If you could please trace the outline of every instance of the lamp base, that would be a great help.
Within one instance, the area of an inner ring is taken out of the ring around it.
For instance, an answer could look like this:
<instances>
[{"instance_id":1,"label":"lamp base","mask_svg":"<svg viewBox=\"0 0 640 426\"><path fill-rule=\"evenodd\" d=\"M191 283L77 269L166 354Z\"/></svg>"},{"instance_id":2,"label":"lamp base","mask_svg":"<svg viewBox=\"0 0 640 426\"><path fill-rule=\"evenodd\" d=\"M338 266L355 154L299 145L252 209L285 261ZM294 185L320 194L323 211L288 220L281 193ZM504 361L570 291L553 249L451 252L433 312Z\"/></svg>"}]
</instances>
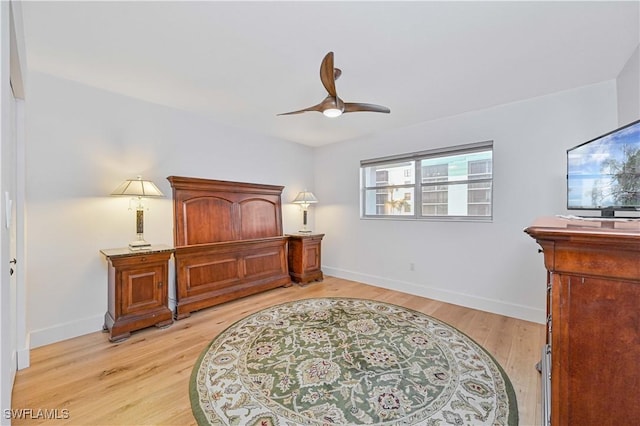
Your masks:
<instances>
[{"instance_id":1,"label":"lamp base","mask_svg":"<svg viewBox=\"0 0 640 426\"><path fill-rule=\"evenodd\" d=\"M129 249L132 250L147 250L151 248L151 244L147 242L144 240L137 240L130 243L129 244Z\"/></svg>"}]
</instances>

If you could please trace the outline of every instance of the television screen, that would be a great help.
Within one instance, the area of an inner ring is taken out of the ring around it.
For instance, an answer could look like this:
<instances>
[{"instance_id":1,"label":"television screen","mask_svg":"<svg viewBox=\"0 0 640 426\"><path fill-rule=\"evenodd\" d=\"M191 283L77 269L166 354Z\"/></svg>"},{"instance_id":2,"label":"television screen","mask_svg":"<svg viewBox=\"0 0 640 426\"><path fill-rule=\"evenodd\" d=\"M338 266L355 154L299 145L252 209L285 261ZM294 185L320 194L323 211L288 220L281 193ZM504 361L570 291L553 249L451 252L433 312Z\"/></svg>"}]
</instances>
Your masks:
<instances>
[{"instance_id":1,"label":"television screen","mask_svg":"<svg viewBox=\"0 0 640 426\"><path fill-rule=\"evenodd\" d=\"M623 127L567 150L567 209L608 210L640 209L640 119Z\"/></svg>"}]
</instances>

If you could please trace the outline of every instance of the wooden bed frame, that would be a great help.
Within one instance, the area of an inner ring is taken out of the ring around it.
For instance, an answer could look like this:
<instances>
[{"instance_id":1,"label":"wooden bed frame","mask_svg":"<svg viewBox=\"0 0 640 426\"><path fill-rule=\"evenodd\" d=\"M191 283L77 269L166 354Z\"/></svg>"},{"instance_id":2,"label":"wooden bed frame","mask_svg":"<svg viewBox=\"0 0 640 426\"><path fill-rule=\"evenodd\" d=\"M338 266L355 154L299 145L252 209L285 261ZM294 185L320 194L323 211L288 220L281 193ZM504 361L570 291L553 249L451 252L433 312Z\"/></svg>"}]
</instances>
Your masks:
<instances>
[{"instance_id":1,"label":"wooden bed frame","mask_svg":"<svg viewBox=\"0 0 640 426\"><path fill-rule=\"evenodd\" d=\"M291 285L287 261L287 239L282 230L281 200L282 186L233 182L186 177L170 176L168 179L173 189L175 262L176 276L176 319L186 318L194 311L277 287Z\"/></svg>"}]
</instances>

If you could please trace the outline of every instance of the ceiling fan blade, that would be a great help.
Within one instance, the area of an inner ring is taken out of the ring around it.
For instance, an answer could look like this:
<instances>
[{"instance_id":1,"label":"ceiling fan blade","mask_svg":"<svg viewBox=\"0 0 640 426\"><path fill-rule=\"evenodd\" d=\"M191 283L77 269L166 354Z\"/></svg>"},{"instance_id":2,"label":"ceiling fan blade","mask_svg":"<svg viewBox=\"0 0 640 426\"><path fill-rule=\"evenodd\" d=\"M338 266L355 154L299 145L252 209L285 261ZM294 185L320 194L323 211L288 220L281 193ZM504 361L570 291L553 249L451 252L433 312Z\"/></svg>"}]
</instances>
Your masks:
<instances>
[{"instance_id":1,"label":"ceiling fan blade","mask_svg":"<svg viewBox=\"0 0 640 426\"><path fill-rule=\"evenodd\" d=\"M304 112L308 112L315 111L322 112L323 110L322 106L323 104L322 103L317 105L303 109L300 110L277 114L277 116L286 115L290 115L299 114Z\"/></svg>"},{"instance_id":2,"label":"ceiling fan blade","mask_svg":"<svg viewBox=\"0 0 640 426\"><path fill-rule=\"evenodd\" d=\"M290 112L277 114L278 115L290 115L313 111L323 112L328 109L338 109L343 112L345 103L339 98L328 95L322 102L314 106L299 110Z\"/></svg>"},{"instance_id":3,"label":"ceiling fan blade","mask_svg":"<svg viewBox=\"0 0 640 426\"><path fill-rule=\"evenodd\" d=\"M323 85L329 94L330 95L336 97L335 79L341 74L341 71L337 69L334 69L334 65L333 52L328 52L324 58L321 65L320 72L320 77Z\"/></svg>"},{"instance_id":4,"label":"ceiling fan blade","mask_svg":"<svg viewBox=\"0 0 640 426\"><path fill-rule=\"evenodd\" d=\"M384 106L372 104L364 103L345 103L344 113L351 112L373 112L386 113L390 113L390 109Z\"/></svg>"}]
</instances>

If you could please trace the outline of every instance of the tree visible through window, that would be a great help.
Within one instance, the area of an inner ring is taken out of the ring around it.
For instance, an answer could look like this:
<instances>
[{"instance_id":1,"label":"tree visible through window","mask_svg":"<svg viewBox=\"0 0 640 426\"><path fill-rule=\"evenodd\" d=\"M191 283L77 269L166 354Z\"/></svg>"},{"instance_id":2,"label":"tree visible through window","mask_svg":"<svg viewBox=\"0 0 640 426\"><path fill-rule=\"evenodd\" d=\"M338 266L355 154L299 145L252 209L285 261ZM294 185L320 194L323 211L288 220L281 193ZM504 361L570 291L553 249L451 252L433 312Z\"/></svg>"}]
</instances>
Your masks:
<instances>
[{"instance_id":1,"label":"tree visible through window","mask_svg":"<svg viewBox=\"0 0 640 426\"><path fill-rule=\"evenodd\" d=\"M433 218L468 218L480 220L492 220L492 193L493 171L492 164L493 142L481 143L361 161L362 216L370 218L396 217L422 219Z\"/></svg>"}]
</instances>

